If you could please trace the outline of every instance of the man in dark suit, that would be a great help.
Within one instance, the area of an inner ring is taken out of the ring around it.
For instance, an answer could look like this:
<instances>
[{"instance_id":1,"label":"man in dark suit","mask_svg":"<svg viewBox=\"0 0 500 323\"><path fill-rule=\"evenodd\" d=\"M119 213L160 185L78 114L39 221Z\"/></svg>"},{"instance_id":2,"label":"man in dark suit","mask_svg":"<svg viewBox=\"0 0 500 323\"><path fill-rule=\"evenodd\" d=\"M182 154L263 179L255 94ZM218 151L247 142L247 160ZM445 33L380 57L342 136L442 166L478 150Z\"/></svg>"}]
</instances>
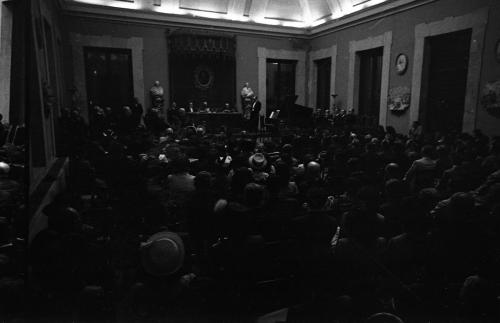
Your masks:
<instances>
[{"instance_id":1,"label":"man in dark suit","mask_svg":"<svg viewBox=\"0 0 500 323\"><path fill-rule=\"evenodd\" d=\"M259 101L257 97L255 97L251 109L249 124L249 130L252 131L257 131L259 122L260 112L262 105L260 101Z\"/></svg>"}]
</instances>

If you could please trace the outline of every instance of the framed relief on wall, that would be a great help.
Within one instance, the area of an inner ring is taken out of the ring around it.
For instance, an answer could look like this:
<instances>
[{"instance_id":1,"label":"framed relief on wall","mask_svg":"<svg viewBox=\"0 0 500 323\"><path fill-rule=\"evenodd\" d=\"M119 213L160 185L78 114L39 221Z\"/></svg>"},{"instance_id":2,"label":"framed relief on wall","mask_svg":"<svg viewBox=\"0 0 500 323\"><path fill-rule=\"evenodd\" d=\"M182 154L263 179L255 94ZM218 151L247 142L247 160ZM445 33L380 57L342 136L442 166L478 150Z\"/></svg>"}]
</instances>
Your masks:
<instances>
[{"instance_id":1,"label":"framed relief on wall","mask_svg":"<svg viewBox=\"0 0 500 323\"><path fill-rule=\"evenodd\" d=\"M402 53L398 55L396 59L396 70L399 75L403 75L406 71L408 66L408 56Z\"/></svg>"}]
</instances>

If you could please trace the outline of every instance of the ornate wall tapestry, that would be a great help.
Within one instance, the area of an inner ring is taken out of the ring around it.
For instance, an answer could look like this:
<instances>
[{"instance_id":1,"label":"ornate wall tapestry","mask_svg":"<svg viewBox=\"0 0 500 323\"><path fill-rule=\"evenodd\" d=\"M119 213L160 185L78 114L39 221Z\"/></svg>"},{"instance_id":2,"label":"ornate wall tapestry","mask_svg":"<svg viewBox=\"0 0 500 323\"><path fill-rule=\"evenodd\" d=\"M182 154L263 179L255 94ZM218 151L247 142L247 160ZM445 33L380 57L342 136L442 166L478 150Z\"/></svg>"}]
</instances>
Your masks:
<instances>
[{"instance_id":1,"label":"ornate wall tapestry","mask_svg":"<svg viewBox=\"0 0 500 323\"><path fill-rule=\"evenodd\" d=\"M236 42L234 37L222 34L204 33L199 31L195 33L188 30L181 30L168 35L169 50L171 102L176 102L179 107L186 107L191 100L197 108L203 102L207 100L209 107L222 107L227 102L234 106L236 89L235 78L236 69L235 60Z\"/></svg>"},{"instance_id":2,"label":"ornate wall tapestry","mask_svg":"<svg viewBox=\"0 0 500 323\"><path fill-rule=\"evenodd\" d=\"M388 107L391 112L396 113L402 113L408 109L410 105L411 95L411 90L407 87L396 87L389 90Z\"/></svg>"}]
</instances>

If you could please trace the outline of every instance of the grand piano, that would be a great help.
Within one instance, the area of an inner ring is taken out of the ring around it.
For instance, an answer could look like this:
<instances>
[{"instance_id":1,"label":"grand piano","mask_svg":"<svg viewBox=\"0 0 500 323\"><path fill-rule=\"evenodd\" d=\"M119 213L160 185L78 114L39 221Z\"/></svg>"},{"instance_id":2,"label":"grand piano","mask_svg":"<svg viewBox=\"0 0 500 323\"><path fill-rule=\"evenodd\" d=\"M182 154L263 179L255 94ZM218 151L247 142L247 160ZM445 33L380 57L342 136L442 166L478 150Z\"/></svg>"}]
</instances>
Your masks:
<instances>
[{"instance_id":1,"label":"grand piano","mask_svg":"<svg viewBox=\"0 0 500 323\"><path fill-rule=\"evenodd\" d=\"M313 110L312 108L296 104L297 98L298 100L298 95L288 95L283 102L282 106L280 110L279 117L282 121L290 127L297 127L302 128L311 127L313 120ZM271 113L272 111L268 112Z\"/></svg>"}]
</instances>

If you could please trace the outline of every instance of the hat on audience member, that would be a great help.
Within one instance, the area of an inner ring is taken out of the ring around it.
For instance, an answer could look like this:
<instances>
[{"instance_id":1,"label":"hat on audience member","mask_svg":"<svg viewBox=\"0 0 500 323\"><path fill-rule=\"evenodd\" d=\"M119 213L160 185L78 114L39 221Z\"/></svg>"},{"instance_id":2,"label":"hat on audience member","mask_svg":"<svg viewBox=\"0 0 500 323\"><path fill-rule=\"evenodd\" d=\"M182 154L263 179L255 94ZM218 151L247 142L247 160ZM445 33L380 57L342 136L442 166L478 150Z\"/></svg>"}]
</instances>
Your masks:
<instances>
[{"instance_id":1,"label":"hat on audience member","mask_svg":"<svg viewBox=\"0 0 500 323\"><path fill-rule=\"evenodd\" d=\"M256 153L250 157L249 160L250 167L254 170L263 170L267 165L267 161L265 157L262 153Z\"/></svg>"},{"instance_id":2,"label":"hat on audience member","mask_svg":"<svg viewBox=\"0 0 500 323\"><path fill-rule=\"evenodd\" d=\"M183 242L179 235L173 232L163 231L155 234L150 237L147 242L141 245L141 253L142 263L145 270L148 273L155 276L166 276L177 272L182 266L184 261L185 251Z\"/></svg>"}]
</instances>

